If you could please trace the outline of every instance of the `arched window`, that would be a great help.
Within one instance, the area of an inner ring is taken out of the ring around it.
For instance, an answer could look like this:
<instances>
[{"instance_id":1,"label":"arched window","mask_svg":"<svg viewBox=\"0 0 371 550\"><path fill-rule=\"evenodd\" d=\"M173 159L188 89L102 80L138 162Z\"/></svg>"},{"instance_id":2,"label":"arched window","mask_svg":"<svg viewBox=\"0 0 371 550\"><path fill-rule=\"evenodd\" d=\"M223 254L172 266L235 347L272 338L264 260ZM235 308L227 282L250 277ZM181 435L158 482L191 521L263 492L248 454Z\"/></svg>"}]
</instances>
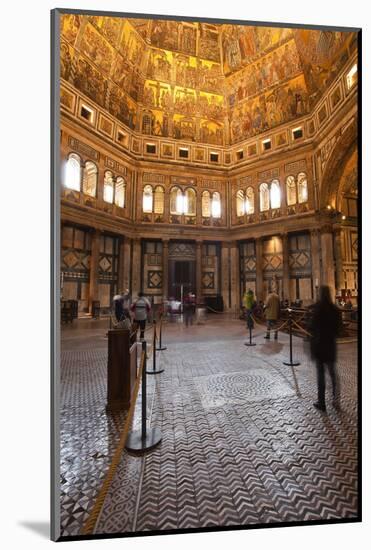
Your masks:
<instances>
[{"instance_id":1,"label":"arched window","mask_svg":"<svg viewBox=\"0 0 371 550\"><path fill-rule=\"evenodd\" d=\"M83 193L93 197L97 196L96 195L97 181L98 171L96 165L90 161L86 161L83 171Z\"/></svg>"},{"instance_id":2,"label":"arched window","mask_svg":"<svg viewBox=\"0 0 371 550\"><path fill-rule=\"evenodd\" d=\"M269 188L267 183L262 183L259 188L260 196L260 211L265 211L269 210Z\"/></svg>"},{"instance_id":3,"label":"arched window","mask_svg":"<svg viewBox=\"0 0 371 550\"><path fill-rule=\"evenodd\" d=\"M219 192L214 192L212 196L212 217L215 218L220 218L221 216L221 201Z\"/></svg>"},{"instance_id":4,"label":"arched window","mask_svg":"<svg viewBox=\"0 0 371 550\"><path fill-rule=\"evenodd\" d=\"M273 180L270 187L270 194L271 208L273 209L280 208L281 202L281 194L280 185L278 180Z\"/></svg>"},{"instance_id":5,"label":"arched window","mask_svg":"<svg viewBox=\"0 0 371 550\"><path fill-rule=\"evenodd\" d=\"M184 208L183 199L183 195L181 189L177 187L173 187L170 192L170 214L176 214L178 215L183 213Z\"/></svg>"},{"instance_id":6,"label":"arched window","mask_svg":"<svg viewBox=\"0 0 371 550\"><path fill-rule=\"evenodd\" d=\"M65 174L65 186L70 189L80 191L81 179L81 164L80 157L72 152L68 158L66 165Z\"/></svg>"},{"instance_id":7,"label":"arched window","mask_svg":"<svg viewBox=\"0 0 371 550\"><path fill-rule=\"evenodd\" d=\"M109 203L113 203L114 193L114 186L113 175L111 171L106 171L105 173L104 182L103 195L103 199L104 201Z\"/></svg>"},{"instance_id":8,"label":"arched window","mask_svg":"<svg viewBox=\"0 0 371 550\"><path fill-rule=\"evenodd\" d=\"M209 191L205 190L204 192L203 190L202 197L201 201L202 203L201 205L202 209L202 216L205 217L210 217L211 213L210 204L210 195Z\"/></svg>"},{"instance_id":9,"label":"arched window","mask_svg":"<svg viewBox=\"0 0 371 550\"><path fill-rule=\"evenodd\" d=\"M125 205L125 197L126 185L124 180L121 176L116 178L115 191L115 204L123 209Z\"/></svg>"},{"instance_id":10,"label":"arched window","mask_svg":"<svg viewBox=\"0 0 371 550\"><path fill-rule=\"evenodd\" d=\"M146 213L151 213L153 208L153 190L151 185L145 185L143 189L143 212Z\"/></svg>"},{"instance_id":11,"label":"arched window","mask_svg":"<svg viewBox=\"0 0 371 550\"><path fill-rule=\"evenodd\" d=\"M244 198L244 194L242 190L238 190L236 196L236 209L237 217L243 216L245 212Z\"/></svg>"},{"instance_id":12,"label":"arched window","mask_svg":"<svg viewBox=\"0 0 371 550\"><path fill-rule=\"evenodd\" d=\"M154 196L154 212L157 214L163 214L164 212L164 188L161 186L157 186L155 187Z\"/></svg>"},{"instance_id":13,"label":"arched window","mask_svg":"<svg viewBox=\"0 0 371 550\"><path fill-rule=\"evenodd\" d=\"M184 210L183 208L184 213L190 216L195 216L196 214L196 193L194 189L192 188L187 188L184 195Z\"/></svg>"},{"instance_id":14,"label":"arched window","mask_svg":"<svg viewBox=\"0 0 371 550\"><path fill-rule=\"evenodd\" d=\"M308 190L307 177L305 173L299 173L297 178L298 182L298 201L299 203L303 203L308 201Z\"/></svg>"},{"instance_id":15,"label":"arched window","mask_svg":"<svg viewBox=\"0 0 371 550\"><path fill-rule=\"evenodd\" d=\"M248 187L246 190L245 209L246 214L250 215L254 213L255 208L254 207L254 191L252 187Z\"/></svg>"},{"instance_id":16,"label":"arched window","mask_svg":"<svg viewBox=\"0 0 371 550\"><path fill-rule=\"evenodd\" d=\"M296 184L294 176L290 175L286 178L286 185L287 201L287 205L290 206L296 204L297 200L296 189Z\"/></svg>"}]
</instances>

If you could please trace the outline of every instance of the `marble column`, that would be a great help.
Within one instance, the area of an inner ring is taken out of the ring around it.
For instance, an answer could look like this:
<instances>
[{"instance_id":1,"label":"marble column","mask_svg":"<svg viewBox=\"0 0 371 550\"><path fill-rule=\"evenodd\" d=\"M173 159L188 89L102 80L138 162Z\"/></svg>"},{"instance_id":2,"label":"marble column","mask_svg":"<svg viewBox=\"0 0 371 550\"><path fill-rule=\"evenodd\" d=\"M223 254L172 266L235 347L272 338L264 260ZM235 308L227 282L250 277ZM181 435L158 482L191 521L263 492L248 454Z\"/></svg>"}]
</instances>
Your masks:
<instances>
[{"instance_id":1,"label":"marble column","mask_svg":"<svg viewBox=\"0 0 371 550\"><path fill-rule=\"evenodd\" d=\"M124 290L128 289L130 292L130 288L131 280L130 282L131 260L131 240L125 236L123 244L123 254L122 277L122 289Z\"/></svg>"},{"instance_id":2,"label":"marble column","mask_svg":"<svg viewBox=\"0 0 371 550\"><path fill-rule=\"evenodd\" d=\"M283 297L282 295L283 300L290 300L290 280L289 257L289 241L287 233L282 233L281 236L282 243L283 259L283 287L282 285Z\"/></svg>"},{"instance_id":3,"label":"marble column","mask_svg":"<svg viewBox=\"0 0 371 550\"><path fill-rule=\"evenodd\" d=\"M94 230L91 241L91 255L90 262L89 285L89 312L92 313L92 305L93 301L99 300L99 260L100 238L100 230Z\"/></svg>"},{"instance_id":4,"label":"marble column","mask_svg":"<svg viewBox=\"0 0 371 550\"><path fill-rule=\"evenodd\" d=\"M240 294L240 281L239 258L238 241L232 241L230 249L230 273L231 295L231 305L232 309L239 308L241 299Z\"/></svg>"},{"instance_id":5,"label":"marble column","mask_svg":"<svg viewBox=\"0 0 371 550\"><path fill-rule=\"evenodd\" d=\"M222 242L221 245L221 291L223 299L224 307L226 309L230 309L231 305L230 300L230 246L228 242Z\"/></svg>"},{"instance_id":6,"label":"marble column","mask_svg":"<svg viewBox=\"0 0 371 550\"><path fill-rule=\"evenodd\" d=\"M202 241L196 241L196 299L197 303L200 303L202 299Z\"/></svg>"},{"instance_id":7,"label":"marble column","mask_svg":"<svg viewBox=\"0 0 371 550\"><path fill-rule=\"evenodd\" d=\"M342 232L341 227L337 227L334 231L334 251L335 259L336 281L336 288L337 294L341 294L341 289L345 289L344 277L342 248L341 244Z\"/></svg>"},{"instance_id":8,"label":"marble column","mask_svg":"<svg viewBox=\"0 0 371 550\"><path fill-rule=\"evenodd\" d=\"M335 284L334 261L333 236L333 228L329 223L321 227L321 246L322 268L322 284L326 285L330 287L331 294L333 299L335 296Z\"/></svg>"},{"instance_id":9,"label":"marble column","mask_svg":"<svg viewBox=\"0 0 371 550\"><path fill-rule=\"evenodd\" d=\"M124 276L123 271L125 263L125 239L122 235L119 240L119 252L118 273L118 289L117 289L119 293L124 291Z\"/></svg>"},{"instance_id":10,"label":"marble column","mask_svg":"<svg viewBox=\"0 0 371 550\"><path fill-rule=\"evenodd\" d=\"M260 237L255 240L256 252L256 297L257 301L264 300L263 291L263 239L264 238Z\"/></svg>"},{"instance_id":11,"label":"marble column","mask_svg":"<svg viewBox=\"0 0 371 550\"><path fill-rule=\"evenodd\" d=\"M310 233L311 243L311 251L312 273L313 298L315 302L318 298L318 289L321 283L320 255L320 244L319 240L320 236L320 233L318 229L312 229Z\"/></svg>"},{"instance_id":12,"label":"marble column","mask_svg":"<svg viewBox=\"0 0 371 550\"><path fill-rule=\"evenodd\" d=\"M168 296L168 288L169 282L168 278L169 272L169 261L168 257L169 251L169 241L167 240L162 240L163 253L162 258L162 288L163 300L167 300Z\"/></svg>"},{"instance_id":13,"label":"marble column","mask_svg":"<svg viewBox=\"0 0 371 550\"><path fill-rule=\"evenodd\" d=\"M141 239L136 237L133 241L133 246L132 267L131 271L132 273L132 296L135 297L141 290L141 271L142 265L141 267L142 262L141 253Z\"/></svg>"}]
</instances>

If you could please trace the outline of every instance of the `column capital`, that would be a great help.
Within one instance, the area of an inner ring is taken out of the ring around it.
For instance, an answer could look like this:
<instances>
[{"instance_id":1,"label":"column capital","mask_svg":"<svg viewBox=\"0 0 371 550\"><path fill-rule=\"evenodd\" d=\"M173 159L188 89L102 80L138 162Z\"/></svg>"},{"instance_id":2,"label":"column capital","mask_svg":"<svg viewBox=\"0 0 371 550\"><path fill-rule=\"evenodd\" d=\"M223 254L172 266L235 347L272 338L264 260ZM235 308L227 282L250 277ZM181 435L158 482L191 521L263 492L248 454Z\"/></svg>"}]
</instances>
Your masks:
<instances>
[{"instance_id":1,"label":"column capital","mask_svg":"<svg viewBox=\"0 0 371 550\"><path fill-rule=\"evenodd\" d=\"M289 235L289 232L287 231L283 231L279 233L280 238L283 240L287 240Z\"/></svg>"},{"instance_id":2,"label":"column capital","mask_svg":"<svg viewBox=\"0 0 371 550\"><path fill-rule=\"evenodd\" d=\"M309 230L312 237L317 237L319 235L320 231L318 227L314 227L316 228L312 228Z\"/></svg>"},{"instance_id":3,"label":"column capital","mask_svg":"<svg viewBox=\"0 0 371 550\"><path fill-rule=\"evenodd\" d=\"M324 234L332 234L333 232L333 225L329 223L325 223L327 224L323 224L320 228L320 231L321 235Z\"/></svg>"}]
</instances>

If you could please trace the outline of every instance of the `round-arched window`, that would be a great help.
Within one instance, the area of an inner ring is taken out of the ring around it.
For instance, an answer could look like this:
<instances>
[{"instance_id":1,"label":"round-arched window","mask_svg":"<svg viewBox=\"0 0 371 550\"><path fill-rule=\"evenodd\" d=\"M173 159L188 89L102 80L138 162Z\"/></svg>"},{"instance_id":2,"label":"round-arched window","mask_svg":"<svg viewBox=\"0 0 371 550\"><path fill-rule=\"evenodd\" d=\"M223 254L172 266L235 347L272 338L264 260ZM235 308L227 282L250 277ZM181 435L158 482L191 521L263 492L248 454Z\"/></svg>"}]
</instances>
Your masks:
<instances>
[{"instance_id":1,"label":"round-arched window","mask_svg":"<svg viewBox=\"0 0 371 550\"><path fill-rule=\"evenodd\" d=\"M125 197L126 185L123 177L117 177L115 187L115 204L123 209L125 205Z\"/></svg>"},{"instance_id":2,"label":"round-arched window","mask_svg":"<svg viewBox=\"0 0 371 550\"><path fill-rule=\"evenodd\" d=\"M192 188L187 188L184 195L184 207L183 209L184 213L190 216L195 216L196 214L196 193L194 189Z\"/></svg>"},{"instance_id":3,"label":"round-arched window","mask_svg":"<svg viewBox=\"0 0 371 550\"><path fill-rule=\"evenodd\" d=\"M153 190L151 185L145 185L143 189L143 212L146 213L151 213L153 208Z\"/></svg>"},{"instance_id":4,"label":"round-arched window","mask_svg":"<svg viewBox=\"0 0 371 550\"><path fill-rule=\"evenodd\" d=\"M245 210L246 214L250 215L254 213L255 208L254 207L254 190L252 187L248 187L246 190L245 206Z\"/></svg>"},{"instance_id":5,"label":"round-arched window","mask_svg":"<svg viewBox=\"0 0 371 550\"><path fill-rule=\"evenodd\" d=\"M97 183L98 171L96 165L92 162L88 160L85 164L83 171L83 193L92 197L96 196Z\"/></svg>"},{"instance_id":6,"label":"round-arched window","mask_svg":"<svg viewBox=\"0 0 371 550\"><path fill-rule=\"evenodd\" d=\"M218 192L214 192L212 196L212 217L215 218L220 218L221 216L221 202L220 193Z\"/></svg>"},{"instance_id":7,"label":"round-arched window","mask_svg":"<svg viewBox=\"0 0 371 550\"><path fill-rule=\"evenodd\" d=\"M170 214L174 214L179 215L183 213L184 209L183 199L183 195L182 190L178 187L173 187L170 192Z\"/></svg>"},{"instance_id":8,"label":"round-arched window","mask_svg":"<svg viewBox=\"0 0 371 550\"><path fill-rule=\"evenodd\" d=\"M260 211L265 211L269 210L269 202L270 204L269 197L269 188L267 183L262 183L259 188L260 200Z\"/></svg>"},{"instance_id":9,"label":"round-arched window","mask_svg":"<svg viewBox=\"0 0 371 550\"><path fill-rule=\"evenodd\" d=\"M270 196L271 208L273 209L280 208L281 204L281 192L280 185L278 180L273 180L270 187Z\"/></svg>"},{"instance_id":10,"label":"round-arched window","mask_svg":"<svg viewBox=\"0 0 371 550\"><path fill-rule=\"evenodd\" d=\"M164 212L164 188L161 186L157 186L155 187L154 198L154 212L157 214L163 214Z\"/></svg>"},{"instance_id":11,"label":"round-arched window","mask_svg":"<svg viewBox=\"0 0 371 550\"><path fill-rule=\"evenodd\" d=\"M242 190L238 190L236 196L236 211L237 217L239 217L243 216L245 212L244 195L243 191Z\"/></svg>"},{"instance_id":12,"label":"round-arched window","mask_svg":"<svg viewBox=\"0 0 371 550\"><path fill-rule=\"evenodd\" d=\"M297 178L298 186L298 201L299 203L303 203L308 201L308 190L307 177L305 173L301 172L302 173L299 173Z\"/></svg>"},{"instance_id":13,"label":"round-arched window","mask_svg":"<svg viewBox=\"0 0 371 550\"><path fill-rule=\"evenodd\" d=\"M81 181L81 161L79 156L75 153L71 153L68 158L66 165L65 174L65 186L69 189L75 190L76 191L80 191Z\"/></svg>"},{"instance_id":14,"label":"round-arched window","mask_svg":"<svg viewBox=\"0 0 371 550\"><path fill-rule=\"evenodd\" d=\"M294 176L290 175L286 178L286 187L287 201L287 205L290 206L296 204L297 200L296 188L296 184Z\"/></svg>"},{"instance_id":15,"label":"round-arched window","mask_svg":"<svg viewBox=\"0 0 371 550\"><path fill-rule=\"evenodd\" d=\"M205 190L206 191L203 191L201 200L202 214L203 217L210 217L211 213L210 204L210 195L209 191Z\"/></svg>"},{"instance_id":16,"label":"round-arched window","mask_svg":"<svg viewBox=\"0 0 371 550\"><path fill-rule=\"evenodd\" d=\"M113 175L111 171L106 171L105 174L104 181L103 196L103 200L108 203L113 203L114 193L114 182Z\"/></svg>"}]
</instances>

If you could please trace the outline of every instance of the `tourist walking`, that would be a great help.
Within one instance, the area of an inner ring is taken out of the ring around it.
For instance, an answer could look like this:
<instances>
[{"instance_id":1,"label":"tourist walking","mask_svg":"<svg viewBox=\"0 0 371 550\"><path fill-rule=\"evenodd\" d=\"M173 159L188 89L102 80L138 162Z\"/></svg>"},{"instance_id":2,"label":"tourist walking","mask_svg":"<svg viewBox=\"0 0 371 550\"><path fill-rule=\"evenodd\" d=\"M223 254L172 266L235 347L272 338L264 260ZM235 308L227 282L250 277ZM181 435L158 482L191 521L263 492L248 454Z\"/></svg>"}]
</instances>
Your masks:
<instances>
[{"instance_id":1,"label":"tourist walking","mask_svg":"<svg viewBox=\"0 0 371 550\"><path fill-rule=\"evenodd\" d=\"M140 329L140 339L143 340L144 338L144 333L149 312L151 311L151 306L149 301L145 298L143 293L139 291L138 297L131 306L131 310L134 314L134 320L137 325Z\"/></svg>"},{"instance_id":2,"label":"tourist walking","mask_svg":"<svg viewBox=\"0 0 371 550\"><path fill-rule=\"evenodd\" d=\"M318 401L312 404L322 412L326 412L325 392L326 388L325 369L326 364L331 378L332 388L333 404L338 407L340 396L340 391L336 367L336 339L340 332L341 328L341 313L332 301L329 286L320 286L319 300L313 307L312 319L310 324L311 340L310 345L312 358L316 361L318 394Z\"/></svg>"},{"instance_id":3,"label":"tourist walking","mask_svg":"<svg viewBox=\"0 0 371 550\"><path fill-rule=\"evenodd\" d=\"M186 326L187 327L193 324L193 319L195 311L195 295L191 292L189 292L185 297L183 301L183 306L184 318Z\"/></svg>"},{"instance_id":4,"label":"tourist walking","mask_svg":"<svg viewBox=\"0 0 371 550\"><path fill-rule=\"evenodd\" d=\"M268 295L266 304L265 305L265 314L267 325L267 332L264 338L270 340L270 334L271 330L274 330L274 339L277 340L278 338L277 322L279 317L280 311L280 302L278 294L274 291L271 291Z\"/></svg>"}]
</instances>

